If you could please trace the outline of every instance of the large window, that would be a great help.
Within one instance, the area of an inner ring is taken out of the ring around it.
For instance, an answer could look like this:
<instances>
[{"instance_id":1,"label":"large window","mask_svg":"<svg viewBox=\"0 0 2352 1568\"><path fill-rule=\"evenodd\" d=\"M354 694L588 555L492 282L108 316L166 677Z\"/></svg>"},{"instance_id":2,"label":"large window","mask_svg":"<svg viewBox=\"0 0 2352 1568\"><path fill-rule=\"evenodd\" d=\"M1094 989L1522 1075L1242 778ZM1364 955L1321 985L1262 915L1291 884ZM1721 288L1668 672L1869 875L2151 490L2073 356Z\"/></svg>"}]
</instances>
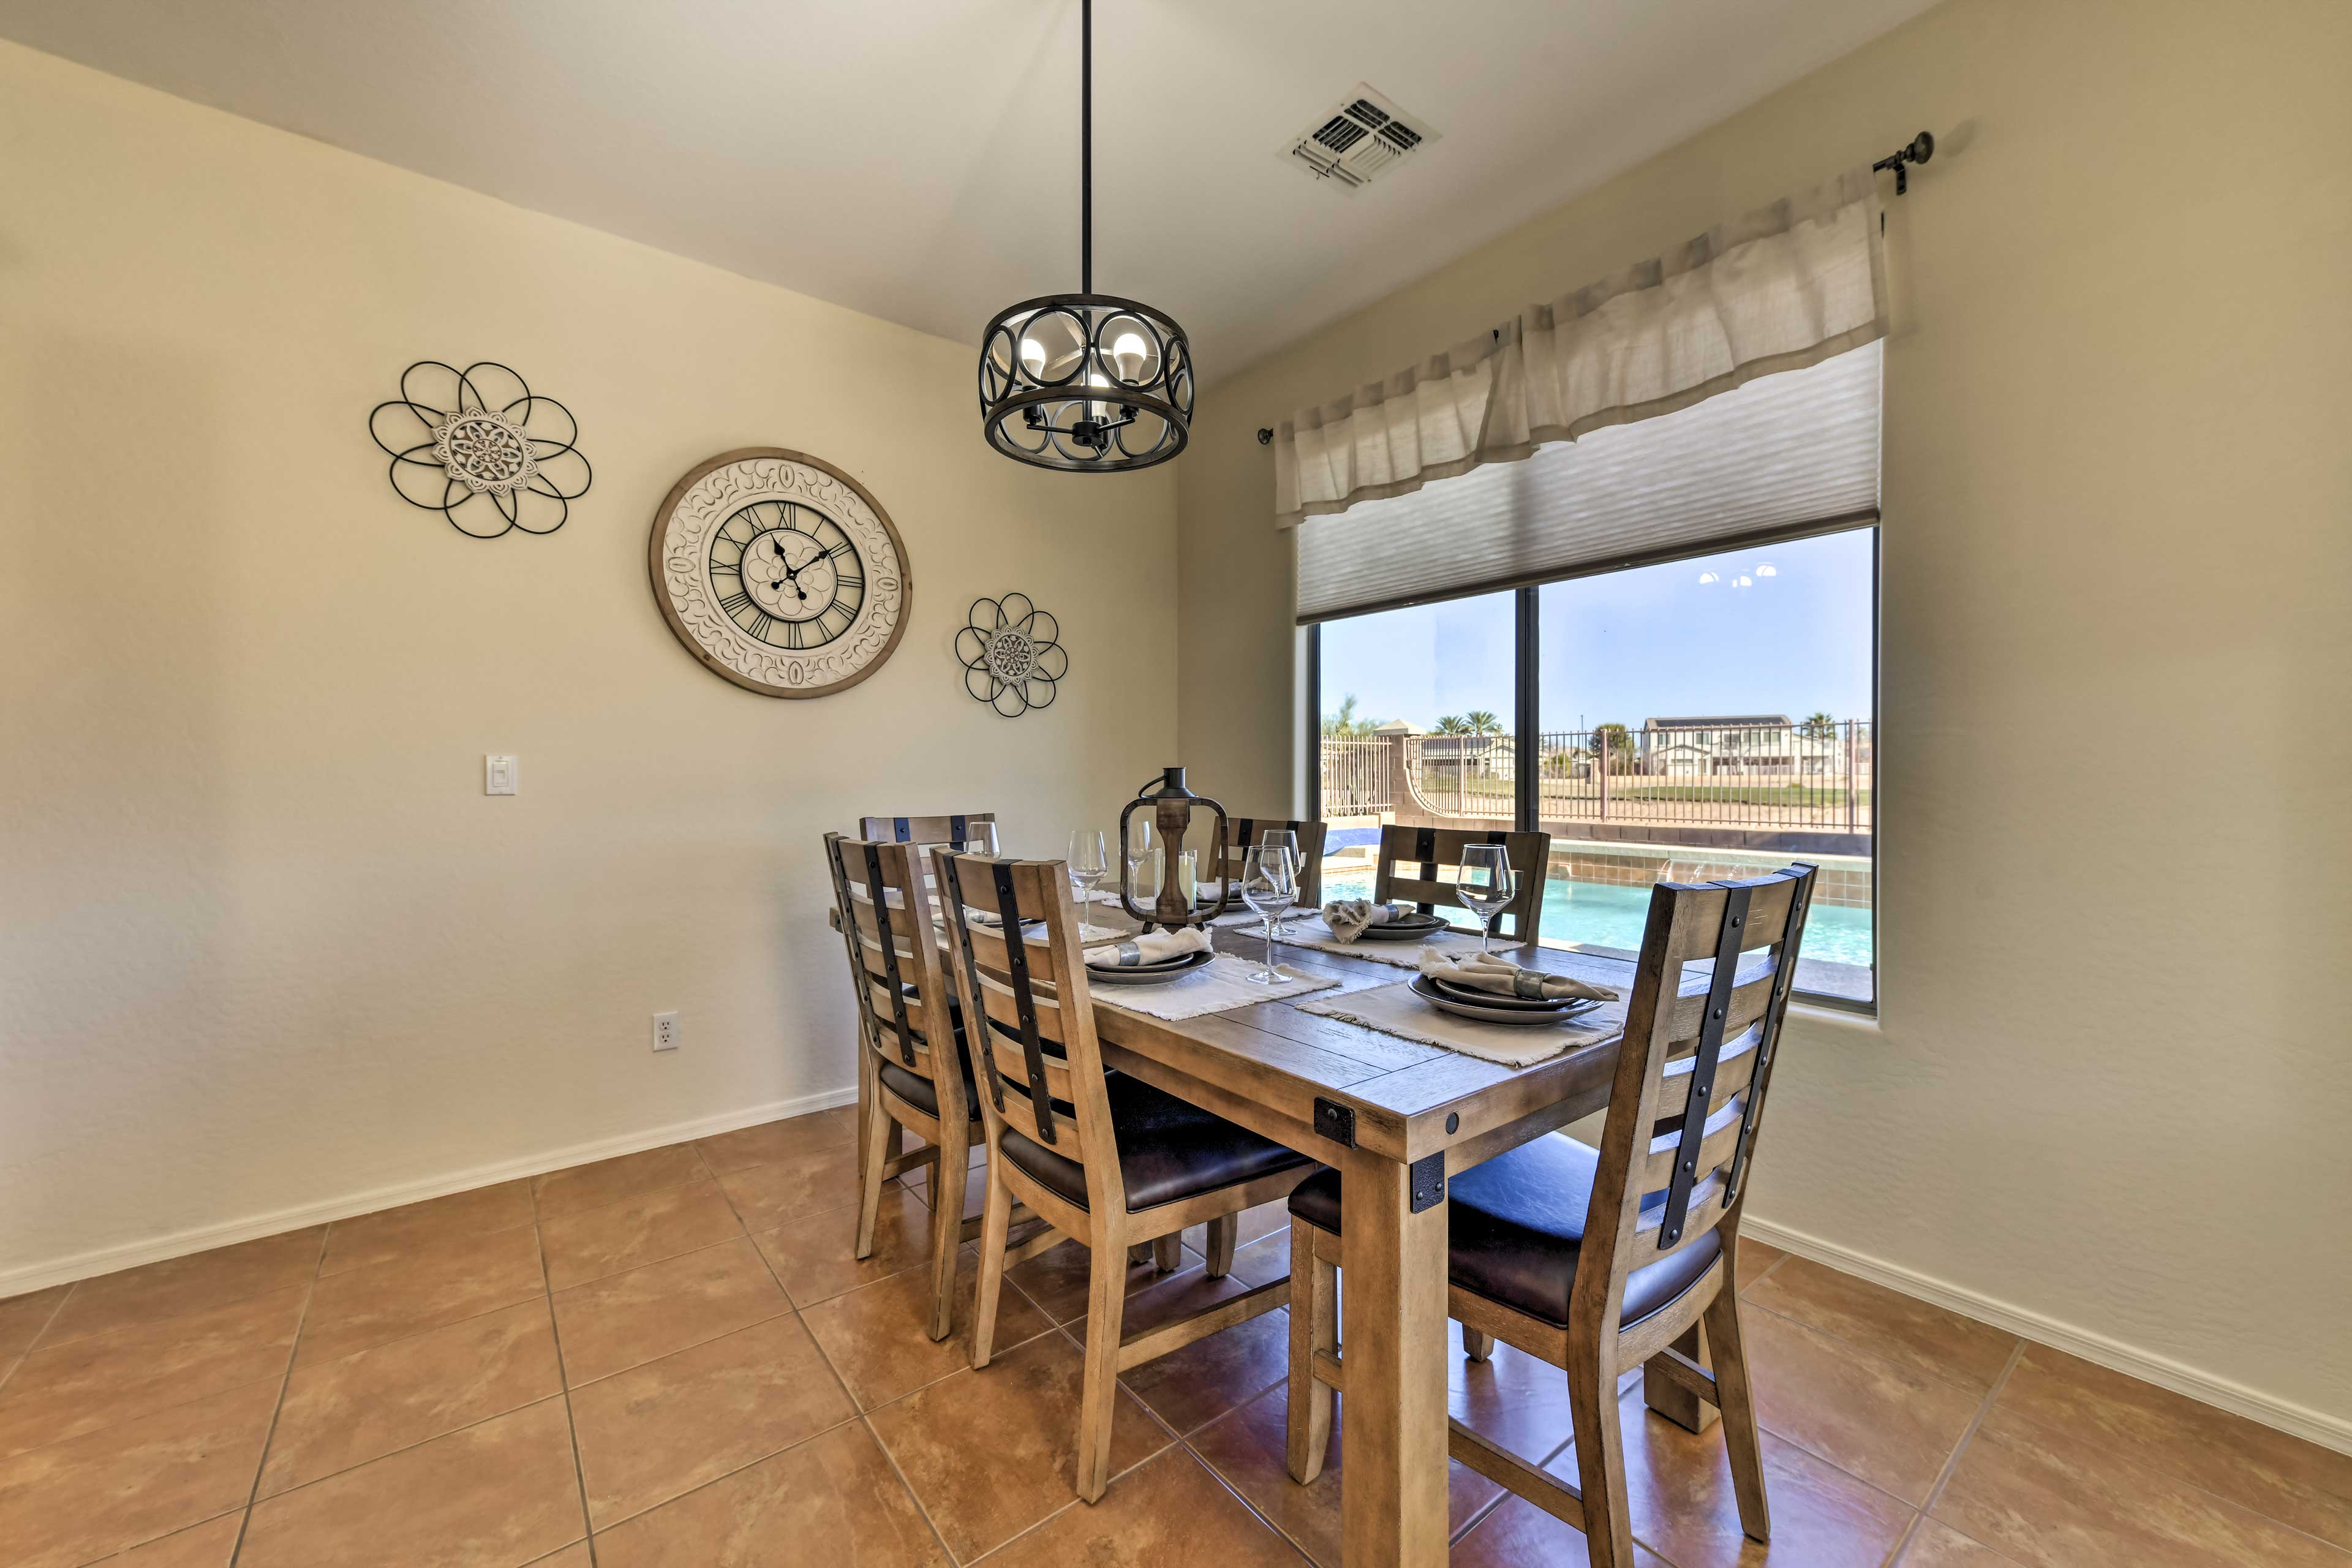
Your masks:
<instances>
[{"instance_id":1,"label":"large window","mask_svg":"<svg viewBox=\"0 0 2352 1568\"><path fill-rule=\"evenodd\" d=\"M1749 877L1801 858L1822 868L1797 982L1815 997L1866 1006L1874 1001L1873 909L1875 529L1860 528L1431 605L1327 621L1318 626L1319 805L1333 830L1323 875L1332 895L1370 886L1369 850L1383 824L1539 826L1552 837L1542 929L1545 942L1629 958L1639 944L1652 883Z\"/></svg>"}]
</instances>

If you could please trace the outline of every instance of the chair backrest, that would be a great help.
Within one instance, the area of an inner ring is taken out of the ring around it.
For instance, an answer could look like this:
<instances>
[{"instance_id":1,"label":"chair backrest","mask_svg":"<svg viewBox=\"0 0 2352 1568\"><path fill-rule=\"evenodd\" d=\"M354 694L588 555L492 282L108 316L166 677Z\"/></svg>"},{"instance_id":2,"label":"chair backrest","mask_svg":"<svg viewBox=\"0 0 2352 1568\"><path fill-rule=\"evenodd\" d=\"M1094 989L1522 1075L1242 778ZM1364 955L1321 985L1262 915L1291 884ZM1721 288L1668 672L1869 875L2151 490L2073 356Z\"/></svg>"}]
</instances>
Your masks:
<instances>
[{"instance_id":1,"label":"chair backrest","mask_svg":"<svg viewBox=\"0 0 2352 1568\"><path fill-rule=\"evenodd\" d=\"M960 1124L970 1112L963 1095L963 1077L953 1048L954 1026L949 1003L954 985L942 958L919 852L913 845L828 835L825 843L867 1043L884 1060L932 1082L940 1116Z\"/></svg>"},{"instance_id":2,"label":"chair backrest","mask_svg":"<svg viewBox=\"0 0 2352 1568\"><path fill-rule=\"evenodd\" d=\"M1812 865L1796 864L1762 879L1697 885L1661 883L1654 887L1604 1128L1587 1223L1584 1258L1593 1260L1597 1237L1614 1237L1610 1268L1580 1268L1570 1306L1571 1326L1586 1311L1588 1324L1616 1323L1627 1274L1700 1242L1718 1228L1736 1236L1760 1118L1795 972L1815 876Z\"/></svg>"},{"instance_id":3,"label":"chair backrest","mask_svg":"<svg viewBox=\"0 0 2352 1568\"><path fill-rule=\"evenodd\" d=\"M1517 883L1515 897L1495 920L1496 935L1514 942L1533 942L1538 939L1551 836L1539 832L1446 829L1391 825L1381 828L1372 898L1377 901L1400 900L1413 902L1425 913L1440 905L1466 910L1449 874L1459 867L1463 849L1469 845L1498 844L1506 847Z\"/></svg>"},{"instance_id":4,"label":"chair backrest","mask_svg":"<svg viewBox=\"0 0 2352 1568\"><path fill-rule=\"evenodd\" d=\"M1320 820L1290 820L1227 817L1227 832L1217 855L1236 889L1243 877L1245 850L1257 844L1267 830L1287 830L1296 835L1299 851L1297 903L1307 906L1319 906L1322 853L1327 832L1326 823ZM1213 864L1202 868L1199 878L1204 889L1215 880L1220 867ZM1233 902L1241 908L1237 891Z\"/></svg>"},{"instance_id":5,"label":"chair backrest","mask_svg":"<svg viewBox=\"0 0 2352 1568\"><path fill-rule=\"evenodd\" d=\"M1085 1169L1090 1213L1124 1213L1125 1203L1077 920L1066 863L965 856L940 847L930 852L949 931L949 962L955 969L983 1114L998 1131L1017 1131ZM1020 921L1042 917L1043 925L1024 929ZM982 923L983 912L1000 923Z\"/></svg>"},{"instance_id":6,"label":"chair backrest","mask_svg":"<svg viewBox=\"0 0 2352 1568\"><path fill-rule=\"evenodd\" d=\"M914 816L866 816L859 818L859 834L863 838L916 845L924 848L941 844L951 845L959 850L972 836L969 830L972 824L993 824L997 818L992 812Z\"/></svg>"}]
</instances>

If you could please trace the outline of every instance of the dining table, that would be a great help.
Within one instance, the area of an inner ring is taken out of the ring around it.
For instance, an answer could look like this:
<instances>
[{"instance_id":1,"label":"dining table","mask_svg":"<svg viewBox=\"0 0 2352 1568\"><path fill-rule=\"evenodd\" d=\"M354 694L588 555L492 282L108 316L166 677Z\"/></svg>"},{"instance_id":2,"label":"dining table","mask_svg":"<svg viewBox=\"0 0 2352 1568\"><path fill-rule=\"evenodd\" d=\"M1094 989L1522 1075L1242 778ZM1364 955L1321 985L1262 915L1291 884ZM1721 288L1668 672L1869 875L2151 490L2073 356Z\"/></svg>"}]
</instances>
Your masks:
<instances>
[{"instance_id":1,"label":"dining table","mask_svg":"<svg viewBox=\"0 0 2352 1568\"><path fill-rule=\"evenodd\" d=\"M1307 1005L1411 978L1412 971L1368 958L1283 942L1277 958L1286 972L1336 978L1336 987L1171 1021L1120 1005L1118 989L1097 986L1092 1001L1105 1062L1342 1172L1341 1290L1346 1379L1340 1461L1343 1557L1351 1568L1441 1568L1448 1555L1448 1177L1607 1107L1635 966L1626 958L1553 947L1496 944L1493 951L1528 968L1612 987L1621 997L1579 1017L1578 1045L1533 1066L1512 1068L1307 1009ZM1217 952L1263 961L1263 928L1222 924L1210 931ZM1088 903L1086 920L1131 932L1128 918Z\"/></svg>"}]
</instances>

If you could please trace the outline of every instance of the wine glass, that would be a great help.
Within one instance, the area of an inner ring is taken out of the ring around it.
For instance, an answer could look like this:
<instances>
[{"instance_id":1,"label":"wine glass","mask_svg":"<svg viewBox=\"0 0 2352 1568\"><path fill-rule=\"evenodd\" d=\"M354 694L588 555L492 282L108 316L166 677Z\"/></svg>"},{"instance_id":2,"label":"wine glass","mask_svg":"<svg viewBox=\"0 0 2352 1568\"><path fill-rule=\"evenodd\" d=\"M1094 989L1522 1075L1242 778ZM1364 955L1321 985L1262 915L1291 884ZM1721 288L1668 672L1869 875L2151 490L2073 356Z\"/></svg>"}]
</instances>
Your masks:
<instances>
[{"instance_id":1,"label":"wine glass","mask_svg":"<svg viewBox=\"0 0 2352 1568\"><path fill-rule=\"evenodd\" d=\"M1463 849L1455 891L1464 905L1481 920L1481 956L1486 954L1494 920L1511 901L1515 893L1515 879L1505 845L1470 845Z\"/></svg>"},{"instance_id":2,"label":"wine glass","mask_svg":"<svg viewBox=\"0 0 2352 1568\"><path fill-rule=\"evenodd\" d=\"M1260 843L1263 847L1283 849L1288 852L1297 882L1303 885L1305 867L1299 854L1299 847L1296 831L1286 828L1269 828L1261 831ZM1295 907L1285 910L1279 919L1286 920L1297 912Z\"/></svg>"},{"instance_id":3,"label":"wine glass","mask_svg":"<svg viewBox=\"0 0 2352 1568\"><path fill-rule=\"evenodd\" d=\"M1081 830L1072 831L1069 837L1066 863L1069 878L1078 896L1080 923L1082 927L1087 923L1087 912L1094 892L1108 874L1108 867L1105 837L1099 830Z\"/></svg>"},{"instance_id":4,"label":"wine glass","mask_svg":"<svg viewBox=\"0 0 2352 1568\"><path fill-rule=\"evenodd\" d=\"M1150 910L1156 906L1164 882L1164 865L1160 857L1155 854L1146 854L1139 858L1130 858L1131 896L1138 906Z\"/></svg>"},{"instance_id":5,"label":"wine glass","mask_svg":"<svg viewBox=\"0 0 2352 1568\"><path fill-rule=\"evenodd\" d=\"M1276 916L1290 904L1297 895L1297 872L1292 852L1280 847L1250 846L1245 853L1240 889L1244 903L1265 921L1266 967L1247 976L1252 982L1269 984L1281 984L1289 978L1278 969Z\"/></svg>"},{"instance_id":6,"label":"wine glass","mask_svg":"<svg viewBox=\"0 0 2352 1568\"><path fill-rule=\"evenodd\" d=\"M993 821L966 824L967 837L961 841L958 847L960 852L966 855L996 858L999 852L997 828Z\"/></svg>"}]
</instances>

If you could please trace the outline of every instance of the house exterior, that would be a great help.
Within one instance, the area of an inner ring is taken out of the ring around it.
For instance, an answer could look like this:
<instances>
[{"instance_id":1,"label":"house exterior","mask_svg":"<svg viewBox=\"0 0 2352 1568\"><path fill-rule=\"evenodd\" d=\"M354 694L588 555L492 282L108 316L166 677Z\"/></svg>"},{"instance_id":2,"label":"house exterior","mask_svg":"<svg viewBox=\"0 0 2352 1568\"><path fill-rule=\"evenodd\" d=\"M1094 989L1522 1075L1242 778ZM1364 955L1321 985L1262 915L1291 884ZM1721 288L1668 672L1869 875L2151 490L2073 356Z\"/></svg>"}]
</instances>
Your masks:
<instances>
[{"instance_id":1,"label":"house exterior","mask_svg":"<svg viewBox=\"0 0 2352 1568\"><path fill-rule=\"evenodd\" d=\"M1646 775L1700 776L1753 773L1803 774L1838 772L1835 760L1843 742L1837 728L1819 734L1791 721L1785 713L1653 718L1644 721L1638 742L1639 772Z\"/></svg>"}]
</instances>

